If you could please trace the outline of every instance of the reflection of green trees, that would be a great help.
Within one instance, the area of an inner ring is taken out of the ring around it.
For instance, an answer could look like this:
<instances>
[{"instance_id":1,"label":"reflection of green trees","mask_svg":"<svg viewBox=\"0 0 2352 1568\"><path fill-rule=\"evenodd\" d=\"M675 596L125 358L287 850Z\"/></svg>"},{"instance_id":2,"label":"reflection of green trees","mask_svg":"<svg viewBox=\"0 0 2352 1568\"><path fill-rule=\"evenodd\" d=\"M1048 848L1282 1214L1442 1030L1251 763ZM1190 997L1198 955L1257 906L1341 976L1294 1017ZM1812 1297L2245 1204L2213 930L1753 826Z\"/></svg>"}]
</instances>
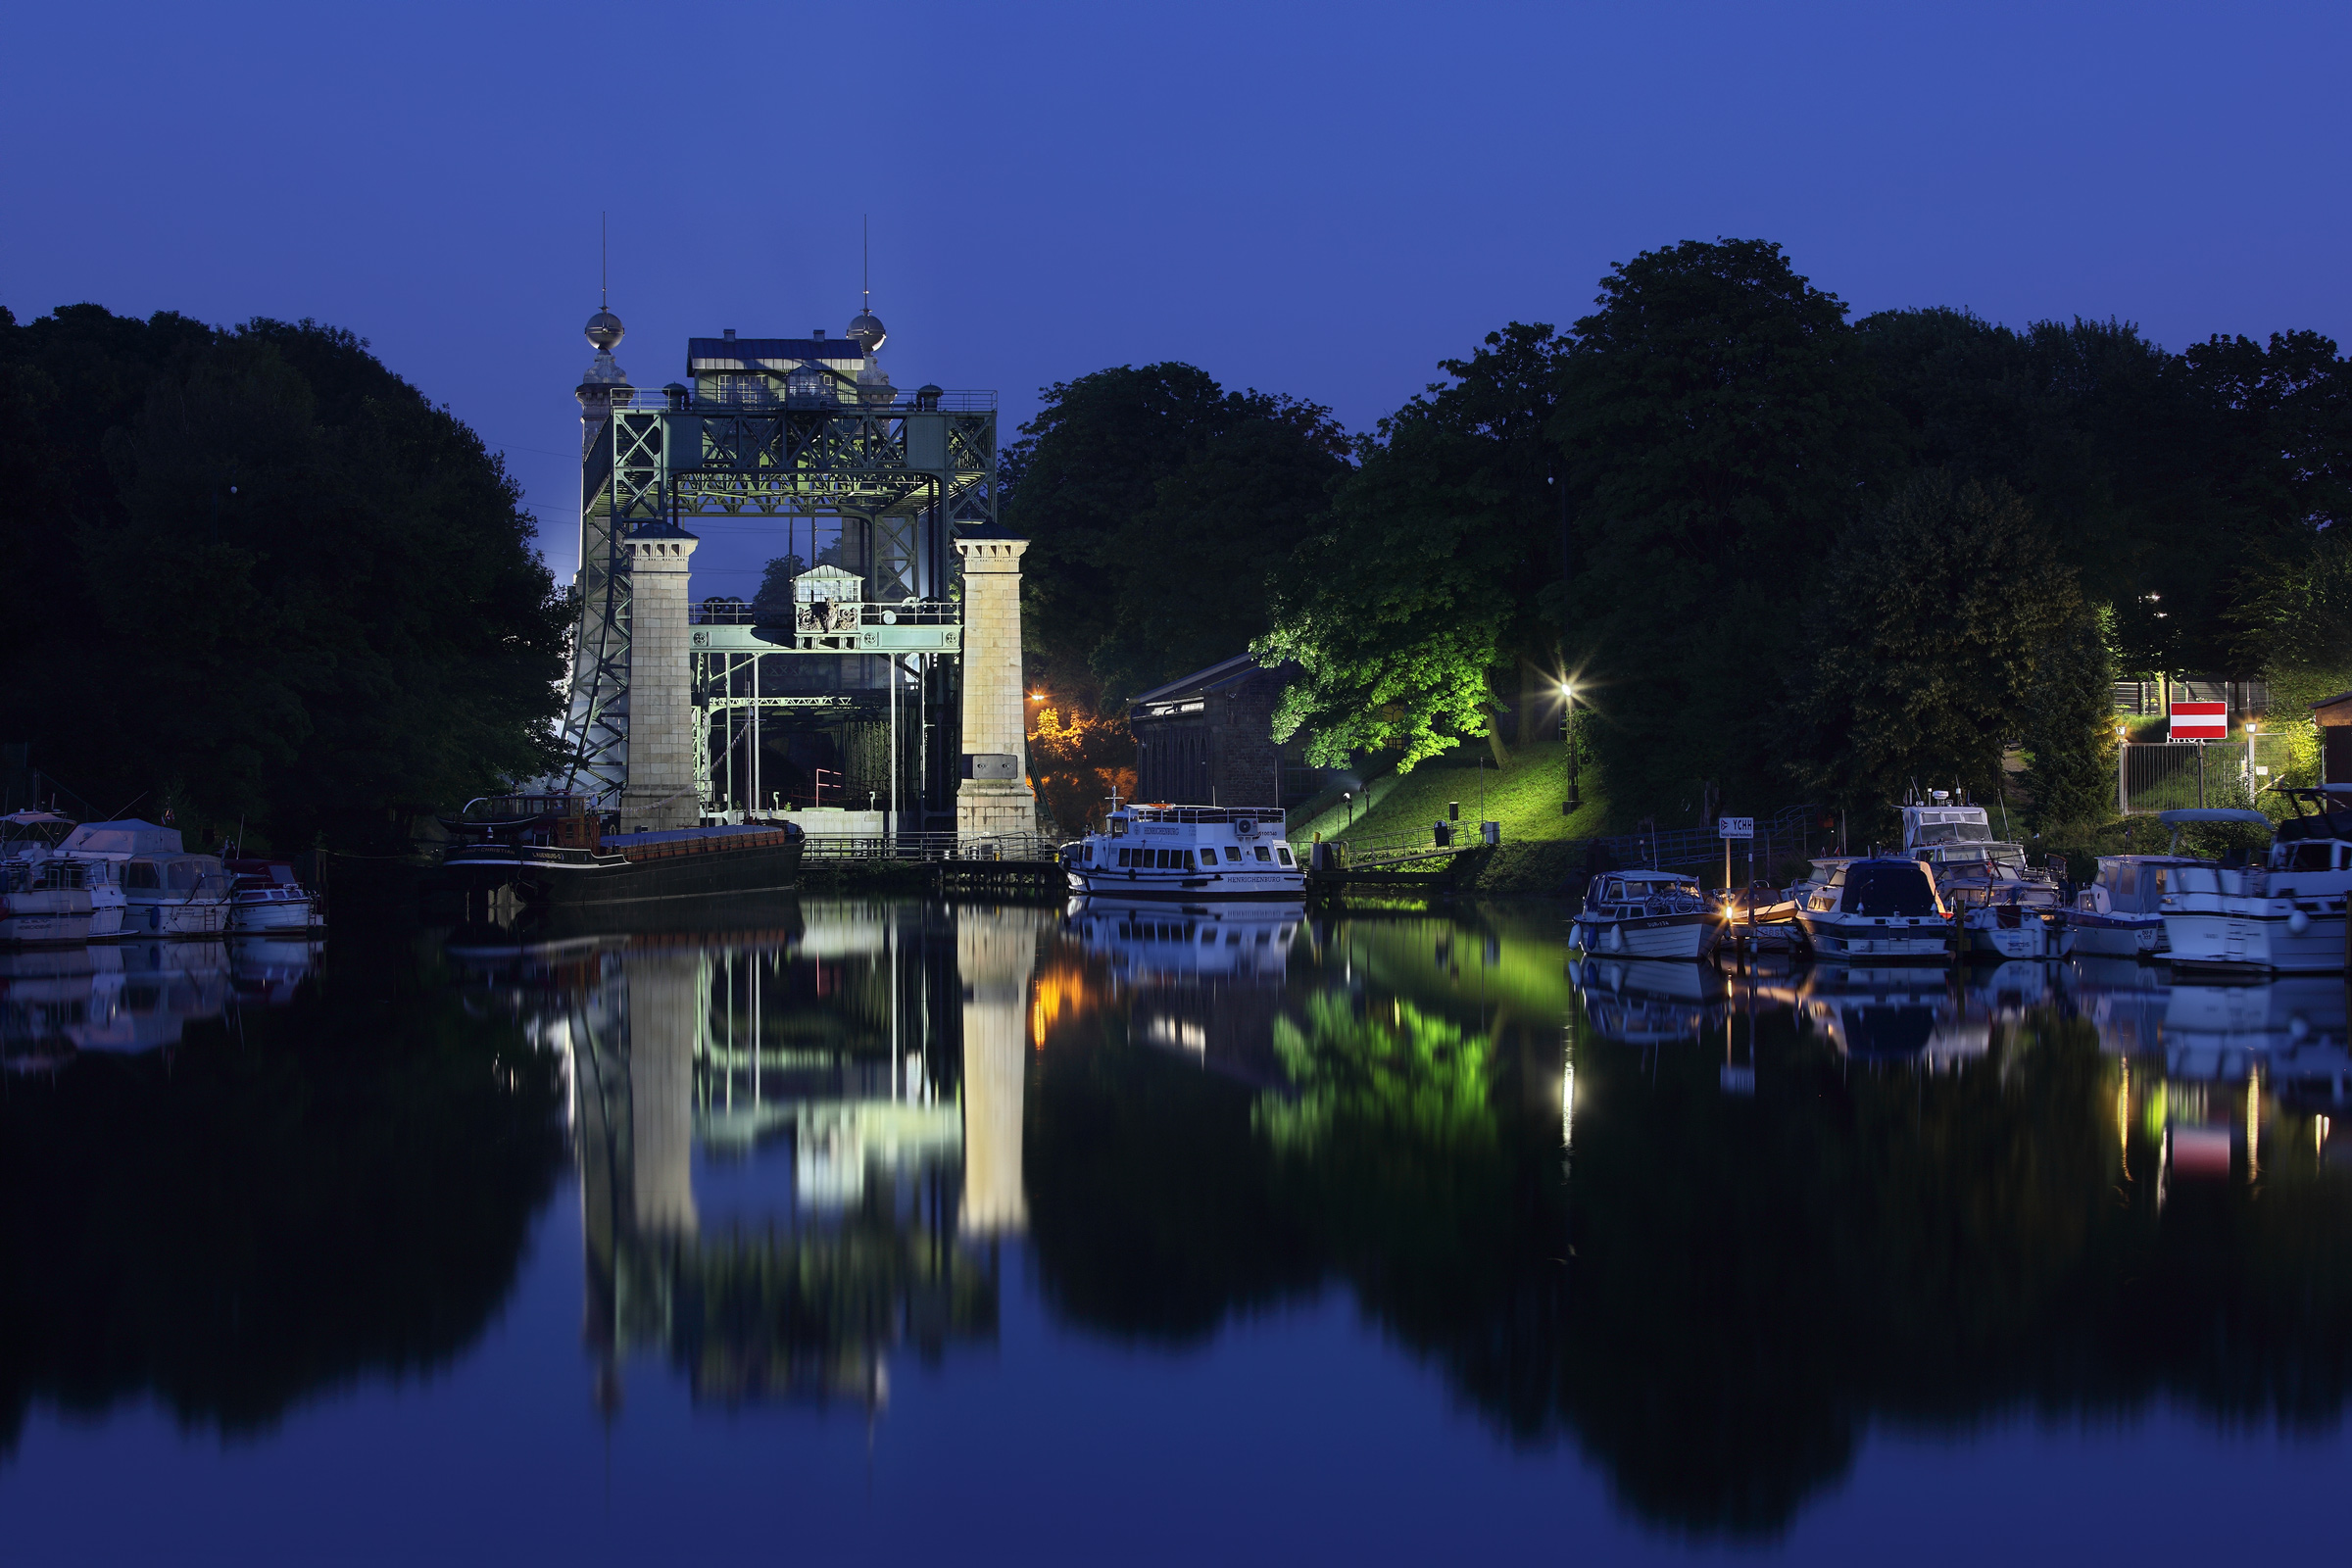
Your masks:
<instances>
[{"instance_id":1,"label":"reflection of green trees","mask_svg":"<svg viewBox=\"0 0 2352 1568\"><path fill-rule=\"evenodd\" d=\"M2101 1054L2089 1026L2046 1021L2003 1034L1990 1056L1943 1072L1848 1068L1783 1018L1763 1024L1756 1095L1725 1096L1713 1053L1580 1048L1573 1173L1563 1179L1554 1085L1520 1076L1510 1040L1478 1046L1425 1015L1376 1001L1358 1017L1340 1000L1312 1006L1282 1047L1301 1088L1294 1108L1255 1111L1256 1138L1243 1137L1249 1094L1153 1053L1107 1050L1045 1061L1031 1108L1030 1192L1041 1277L1072 1316L1126 1334L1198 1337L1229 1310L1340 1276L1399 1341L1433 1359L1518 1442L1574 1436L1637 1512L1680 1530L1769 1535L1842 1472L1872 1421L1963 1425L2026 1406L2056 1415L2125 1413L2168 1394L2232 1420L2335 1420L2352 1383L2352 1192L2315 1167L2264 1159L2264 1182L2175 1183L2158 1206L2155 1145L2136 1123L2129 1150L2118 1142L2119 1060ZM1475 1095L1459 1079L1472 1056L1484 1081Z\"/></svg>"},{"instance_id":2,"label":"reflection of green trees","mask_svg":"<svg viewBox=\"0 0 2352 1568\"><path fill-rule=\"evenodd\" d=\"M1307 1000L1305 1029L1282 1015L1273 1024L1273 1042L1293 1093L1263 1095L1254 1110L1254 1123L1280 1150L1307 1153L1342 1127L1385 1130L1439 1146L1493 1134L1486 1112L1490 1051L1486 1040L1465 1037L1459 1025L1401 1002L1393 1003L1388 1018L1358 1013L1348 997L1324 994Z\"/></svg>"},{"instance_id":3,"label":"reflection of green trees","mask_svg":"<svg viewBox=\"0 0 2352 1568\"><path fill-rule=\"evenodd\" d=\"M0 1102L0 1436L11 1444L34 1398L84 1411L150 1394L186 1421L238 1430L267 1426L305 1394L367 1372L415 1373L447 1361L480 1332L513 1281L530 1222L561 1166L561 1082L554 1059L528 1051L513 1025L474 1017L403 949L338 952L325 979L286 1008L196 1030L170 1055L81 1057L52 1080L18 1080Z\"/></svg>"}]
</instances>

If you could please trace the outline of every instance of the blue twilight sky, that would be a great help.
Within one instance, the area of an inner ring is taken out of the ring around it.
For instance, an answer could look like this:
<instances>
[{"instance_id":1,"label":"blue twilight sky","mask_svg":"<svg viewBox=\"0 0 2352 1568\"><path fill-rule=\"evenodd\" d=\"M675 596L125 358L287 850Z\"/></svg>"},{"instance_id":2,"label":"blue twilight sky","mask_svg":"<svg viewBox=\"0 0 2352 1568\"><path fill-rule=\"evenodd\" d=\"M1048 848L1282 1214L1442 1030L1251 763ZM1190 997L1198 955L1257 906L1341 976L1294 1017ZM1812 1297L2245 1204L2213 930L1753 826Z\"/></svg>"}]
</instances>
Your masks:
<instances>
[{"instance_id":1,"label":"blue twilight sky","mask_svg":"<svg viewBox=\"0 0 2352 1568\"><path fill-rule=\"evenodd\" d=\"M1611 262L1687 237L1768 236L1856 310L1947 303L2010 323L2068 314L2127 318L2175 348L2213 332L2309 327L2346 338L2347 120L2342 88L2352 16L2346 5L1123 5L835 4L813 5L56 5L10 10L0 52L9 130L0 168L0 300L24 318L78 299L140 315L168 307L222 323L261 314L342 324L508 455L542 521L551 564L573 566L580 325L596 305L598 211L612 211L612 306L629 327L618 360L644 387L680 376L688 334L839 332L858 306L859 217L871 215L874 297L896 381L1002 390L1007 439L1047 384L1117 363L1188 359L1226 382L1305 396L1360 429L1506 319L1573 320ZM698 563L710 589L748 592L766 539L711 537Z\"/></svg>"}]
</instances>

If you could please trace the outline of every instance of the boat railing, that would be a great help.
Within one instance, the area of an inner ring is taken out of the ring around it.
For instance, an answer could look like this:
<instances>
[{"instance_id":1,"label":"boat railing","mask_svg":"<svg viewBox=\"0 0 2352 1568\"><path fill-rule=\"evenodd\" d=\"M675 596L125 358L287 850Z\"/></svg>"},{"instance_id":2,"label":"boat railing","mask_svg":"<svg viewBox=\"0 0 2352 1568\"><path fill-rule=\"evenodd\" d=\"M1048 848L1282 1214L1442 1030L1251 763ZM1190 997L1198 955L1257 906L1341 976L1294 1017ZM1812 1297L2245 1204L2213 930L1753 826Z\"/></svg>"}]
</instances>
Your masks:
<instances>
[{"instance_id":1,"label":"boat railing","mask_svg":"<svg viewBox=\"0 0 2352 1568\"><path fill-rule=\"evenodd\" d=\"M792 629L815 633L843 632L864 626L959 624L961 617L959 601L908 598L901 601L881 602L847 601L826 605L820 612L813 603L796 604L791 622ZM690 606L689 622L702 625L770 625L782 628L786 621L782 615L759 612L740 599L711 597Z\"/></svg>"}]
</instances>

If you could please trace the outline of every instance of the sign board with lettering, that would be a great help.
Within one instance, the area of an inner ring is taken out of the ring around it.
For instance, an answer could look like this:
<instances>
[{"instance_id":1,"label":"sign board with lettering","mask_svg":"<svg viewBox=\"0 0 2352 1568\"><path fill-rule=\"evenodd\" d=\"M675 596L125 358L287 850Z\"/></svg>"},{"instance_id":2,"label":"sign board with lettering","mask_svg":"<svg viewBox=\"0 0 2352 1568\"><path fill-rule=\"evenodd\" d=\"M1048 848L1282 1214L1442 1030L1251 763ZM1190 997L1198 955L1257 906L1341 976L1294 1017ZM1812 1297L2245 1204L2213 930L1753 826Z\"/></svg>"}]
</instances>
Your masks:
<instances>
[{"instance_id":1,"label":"sign board with lettering","mask_svg":"<svg viewBox=\"0 0 2352 1568\"><path fill-rule=\"evenodd\" d=\"M2226 702L2176 702L2171 705L2169 738L2174 741L2196 740L2226 740L2228 736L2228 710Z\"/></svg>"},{"instance_id":2,"label":"sign board with lettering","mask_svg":"<svg viewBox=\"0 0 2352 1568\"><path fill-rule=\"evenodd\" d=\"M1719 820L1719 837L1727 841L1736 840L1751 840L1754 836L1754 818L1746 816L1721 816Z\"/></svg>"}]
</instances>

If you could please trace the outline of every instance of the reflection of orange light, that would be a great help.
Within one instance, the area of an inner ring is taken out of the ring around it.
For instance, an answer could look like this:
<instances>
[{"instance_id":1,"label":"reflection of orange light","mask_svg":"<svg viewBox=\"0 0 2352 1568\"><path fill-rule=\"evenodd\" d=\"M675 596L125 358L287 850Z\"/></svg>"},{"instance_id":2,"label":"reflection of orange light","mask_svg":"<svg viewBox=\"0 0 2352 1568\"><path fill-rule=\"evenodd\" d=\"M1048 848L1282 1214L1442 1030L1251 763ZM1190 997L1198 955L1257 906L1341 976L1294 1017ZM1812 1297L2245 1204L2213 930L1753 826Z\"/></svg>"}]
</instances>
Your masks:
<instances>
[{"instance_id":1,"label":"reflection of orange light","mask_svg":"<svg viewBox=\"0 0 2352 1568\"><path fill-rule=\"evenodd\" d=\"M1065 961L1051 964L1038 974L1033 989L1030 1022L1030 1042L1035 1049L1043 1049L1048 1031L1065 1010L1075 1014L1085 1009L1088 1002L1083 968L1078 963Z\"/></svg>"}]
</instances>

